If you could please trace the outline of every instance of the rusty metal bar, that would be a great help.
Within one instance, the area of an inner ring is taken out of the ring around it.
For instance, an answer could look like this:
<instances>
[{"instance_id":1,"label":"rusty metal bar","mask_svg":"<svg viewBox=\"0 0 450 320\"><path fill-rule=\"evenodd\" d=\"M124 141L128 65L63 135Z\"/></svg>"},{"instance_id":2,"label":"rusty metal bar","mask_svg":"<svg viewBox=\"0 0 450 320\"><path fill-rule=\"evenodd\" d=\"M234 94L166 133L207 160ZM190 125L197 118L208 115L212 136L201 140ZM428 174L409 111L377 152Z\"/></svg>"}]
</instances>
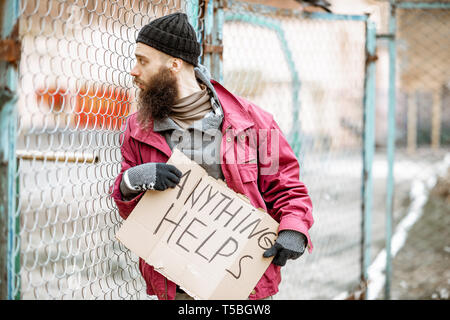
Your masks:
<instances>
[{"instance_id":1,"label":"rusty metal bar","mask_svg":"<svg viewBox=\"0 0 450 320\"><path fill-rule=\"evenodd\" d=\"M10 33L7 38L0 38L0 62L6 62L13 65L17 69L18 64L20 60L21 54L21 43L18 38L19 32L18 33L19 24L17 20Z\"/></svg>"},{"instance_id":2,"label":"rusty metal bar","mask_svg":"<svg viewBox=\"0 0 450 320\"><path fill-rule=\"evenodd\" d=\"M94 164L99 162L99 156L94 154L87 154L83 152L57 152L51 151L43 152L35 150L17 150L16 155L18 159L26 160L49 161L67 162L76 163L90 163Z\"/></svg>"},{"instance_id":3,"label":"rusty metal bar","mask_svg":"<svg viewBox=\"0 0 450 320\"><path fill-rule=\"evenodd\" d=\"M206 53L218 53L222 54L223 52L223 46L221 45L213 45L205 43L203 45L203 52Z\"/></svg>"}]
</instances>

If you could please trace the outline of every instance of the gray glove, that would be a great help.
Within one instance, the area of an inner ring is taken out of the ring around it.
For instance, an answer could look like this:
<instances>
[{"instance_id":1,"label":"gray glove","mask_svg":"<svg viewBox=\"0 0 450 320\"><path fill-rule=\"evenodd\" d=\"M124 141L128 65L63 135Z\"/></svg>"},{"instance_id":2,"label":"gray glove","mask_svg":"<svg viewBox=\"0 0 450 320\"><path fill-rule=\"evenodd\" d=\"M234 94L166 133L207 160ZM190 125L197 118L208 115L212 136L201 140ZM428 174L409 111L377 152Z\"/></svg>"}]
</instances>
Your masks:
<instances>
[{"instance_id":1,"label":"gray glove","mask_svg":"<svg viewBox=\"0 0 450 320\"><path fill-rule=\"evenodd\" d=\"M120 186L120 190L124 200L132 199L138 194L143 191L150 190L156 190L163 191L170 187L173 188L178 184L182 175L182 172L172 165L164 163L156 163L150 162L130 168L124 172Z\"/></svg>"},{"instance_id":2,"label":"gray glove","mask_svg":"<svg viewBox=\"0 0 450 320\"><path fill-rule=\"evenodd\" d=\"M276 256L272 262L276 265L281 266L285 266L287 259L296 259L300 257L304 252L307 244L307 239L305 235L301 233L294 230L283 230L278 234L278 238L273 246L264 252L263 256L267 258L269 257Z\"/></svg>"}]
</instances>

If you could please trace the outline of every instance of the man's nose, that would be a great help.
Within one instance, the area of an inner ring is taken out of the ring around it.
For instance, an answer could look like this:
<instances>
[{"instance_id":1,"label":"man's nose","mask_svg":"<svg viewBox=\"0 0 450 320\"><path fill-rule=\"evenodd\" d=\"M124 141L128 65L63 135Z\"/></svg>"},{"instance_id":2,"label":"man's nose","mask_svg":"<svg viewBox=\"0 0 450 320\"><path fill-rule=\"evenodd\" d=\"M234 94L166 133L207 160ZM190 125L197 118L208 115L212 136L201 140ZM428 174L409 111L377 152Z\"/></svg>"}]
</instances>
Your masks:
<instances>
[{"instance_id":1,"label":"man's nose","mask_svg":"<svg viewBox=\"0 0 450 320\"><path fill-rule=\"evenodd\" d=\"M140 74L138 69L136 64L132 69L130 73L132 77L133 76L136 77L140 75L138 74Z\"/></svg>"}]
</instances>

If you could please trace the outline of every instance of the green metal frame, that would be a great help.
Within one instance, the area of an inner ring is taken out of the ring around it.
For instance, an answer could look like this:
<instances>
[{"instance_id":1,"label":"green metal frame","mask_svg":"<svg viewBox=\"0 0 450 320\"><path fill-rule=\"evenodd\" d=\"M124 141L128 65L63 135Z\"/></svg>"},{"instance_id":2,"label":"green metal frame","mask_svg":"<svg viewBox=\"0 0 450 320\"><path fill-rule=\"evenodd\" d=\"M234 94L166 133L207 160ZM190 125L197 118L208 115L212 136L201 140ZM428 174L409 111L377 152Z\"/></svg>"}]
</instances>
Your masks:
<instances>
[{"instance_id":1,"label":"green metal frame","mask_svg":"<svg viewBox=\"0 0 450 320\"><path fill-rule=\"evenodd\" d=\"M0 61L0 192L1 196L0 205L0 291L0 299L16 299L20 298L20 276L19 217L16 217L16 158L15 154L17 113L16 107L18 74L15 66L6 60ZM7 0L0 3L1 40L3 40L11 37L11 33L18 22L19 6L19 0Z\"/></svg>"},{"instance_id":2,"label":"green metal frame","mask_svg":"<svg viewBox=\"0 0 450 320\"><path fill-rule=\"evenodd\" d=\"M204 33L203 38L199 39L200 43L206 43L213 46L222 46L224 17L224 0L204 0L207 2L206 9L204 13ZM210 70L212 77L219 82L223 82L223 73L222 52L203 52L201 63Z\"/></svg>"},{"instance_id":3,"label":"green metal frame","mask_svg":"<svg viewBox=\"0 0 450 320\"><path fill-rule=\"evenodd\" d=\"M449 9L450 7L450 3L448 2L399 2L398 4L396 0L390 0L390 6L394 5L398 8L403 9Z\"/></svg>"}]
</instances>

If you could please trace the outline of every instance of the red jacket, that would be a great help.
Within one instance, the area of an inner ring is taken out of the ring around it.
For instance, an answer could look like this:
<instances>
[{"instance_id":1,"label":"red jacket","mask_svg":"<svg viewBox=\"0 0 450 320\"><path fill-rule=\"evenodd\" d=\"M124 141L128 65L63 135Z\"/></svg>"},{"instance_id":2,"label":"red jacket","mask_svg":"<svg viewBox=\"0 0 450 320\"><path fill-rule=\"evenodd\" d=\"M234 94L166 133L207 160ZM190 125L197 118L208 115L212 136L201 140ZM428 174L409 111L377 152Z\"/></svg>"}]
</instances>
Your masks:
<instances>
[{"instance_id":1,"label":"red jacket","mask_svg":"<svg viewBox=\"0 0 450 320\"><path fill-rule=\"evenodd\" d=\"M248 197L253 206L265 209L279 224L279 231L287 229L298 231L306 235L310 253L312 247L308 231L313 224L312 205L306 186L299 179L299 165L295 155L271 114L248 101L231 93L216 81L211 80L220 101L224 114L222 126L222 142L220 150L221 167L228 187ZM121 150L122 155L121 170L114 183L112 196L122 218L126 219L140 199L143 193L129 201L122 201L119 187L122 177L122 173L129 168L146 162L166 162L172 153L164 137L152 130L144 131L137 125L136 113L129 116ZM147 285L147 294L152 295L157 295L158 299L174 299L176 292L176 284L166 278L140 258L139 267ZM257 141L267 141L267 151L274 150L279 153L278 164L278 170L270 174L264 173L271 164L261 160L259 152L248 143L240 143L240 137L244 142L245 132L252 129L258 134L264 131L269 132ZM280 267L270 263L270 265L250 295L251 300L264 298L276 294L281 280ZM269 130L276 130L279 140L272 143L272 137ZM247 148L245 152L238 152L239 148ZM236 159L244 154L246 159ZM247 160L259 159L258 163Z\"/></svg>"}]
</instances>

